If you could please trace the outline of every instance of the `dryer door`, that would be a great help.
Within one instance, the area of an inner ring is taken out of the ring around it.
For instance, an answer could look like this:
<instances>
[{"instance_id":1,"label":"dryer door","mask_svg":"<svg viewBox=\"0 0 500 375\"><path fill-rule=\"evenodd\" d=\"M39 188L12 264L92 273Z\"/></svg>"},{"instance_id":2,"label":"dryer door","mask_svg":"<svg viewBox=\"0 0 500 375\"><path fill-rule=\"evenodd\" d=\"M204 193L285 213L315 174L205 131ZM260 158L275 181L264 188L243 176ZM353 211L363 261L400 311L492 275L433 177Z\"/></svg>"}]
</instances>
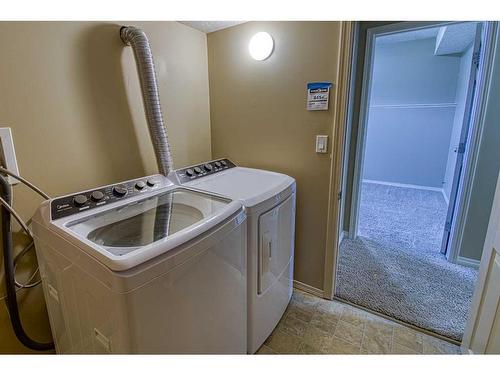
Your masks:
<instances>
[{"instance_id":1,"label":"dryer door","mask_svg":"<svg viewBox=\"0 0 500 375\"><path fill-rule=\"evenodd\" d=\"M277 206L263 214L259 218L259 224L258 279L258 293L263 294L281 275L286 268L293 253L294 241L294 194Z\"/></svg>"}]
</instances>

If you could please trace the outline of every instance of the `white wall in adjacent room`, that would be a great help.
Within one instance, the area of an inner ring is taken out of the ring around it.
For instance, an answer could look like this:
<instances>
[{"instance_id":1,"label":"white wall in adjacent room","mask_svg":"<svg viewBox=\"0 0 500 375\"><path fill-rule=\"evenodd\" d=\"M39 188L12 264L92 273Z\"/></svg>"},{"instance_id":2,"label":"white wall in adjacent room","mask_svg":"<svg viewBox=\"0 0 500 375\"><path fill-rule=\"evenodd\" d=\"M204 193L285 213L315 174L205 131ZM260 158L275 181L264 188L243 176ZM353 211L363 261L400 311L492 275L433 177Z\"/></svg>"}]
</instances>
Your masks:
<instances>
[{"instance_id":1,"label":"white wall in adjacent room","mask_svg":"<svg viewBox=\"0 0 500 375\"><path fill-rule=\"evenodd\" d=\"M458 75L460 67L460 57L454 55L434 56L435 38L417 40L376 44L365 153L363 179L442 188L447 164L449 144L453 126Z\"/></svg>"}]
</instances>

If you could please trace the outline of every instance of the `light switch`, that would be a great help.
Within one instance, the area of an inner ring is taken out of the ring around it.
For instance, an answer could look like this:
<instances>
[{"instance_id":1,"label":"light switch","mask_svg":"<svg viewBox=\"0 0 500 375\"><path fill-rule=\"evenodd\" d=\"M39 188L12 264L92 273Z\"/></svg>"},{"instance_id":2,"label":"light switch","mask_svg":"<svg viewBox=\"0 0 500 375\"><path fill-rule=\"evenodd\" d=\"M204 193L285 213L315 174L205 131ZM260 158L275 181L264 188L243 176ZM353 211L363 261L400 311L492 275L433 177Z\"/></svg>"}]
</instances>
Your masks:
<instances>
[{"instance_id":1,"label":"light switch","mask_svg":"<svg viewBox=\"0 0 500 375\"><path fill-rule=\"evenodd\" d=\"M327 153L328 149L328 135L317 135L316 138L316 153Z\"/></svg>"}]
</instances>

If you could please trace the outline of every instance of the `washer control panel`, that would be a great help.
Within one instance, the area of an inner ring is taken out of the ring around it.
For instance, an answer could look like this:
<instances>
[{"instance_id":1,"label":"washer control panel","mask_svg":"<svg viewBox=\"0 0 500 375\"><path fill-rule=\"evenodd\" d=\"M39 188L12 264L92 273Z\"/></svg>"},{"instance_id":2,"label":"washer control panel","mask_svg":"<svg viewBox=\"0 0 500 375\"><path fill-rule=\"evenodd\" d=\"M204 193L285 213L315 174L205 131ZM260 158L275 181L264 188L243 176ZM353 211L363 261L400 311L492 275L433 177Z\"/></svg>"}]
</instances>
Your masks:
<instances>
[{"instance_id":1,"label":"washer control panel","mask_svg":"<svg viewBox=\"0 0 500 375\"><path fill-rule=\"evenodd\" d=\"M217 173L230 168L236 167L236 165L227 159L219 159L217 160L211 161L198 165L191 166L186 168L177 170L176 173L178 179L181 184L187 182L216 173Z\"/></svg>"},{"instance_id":2,"label":"washer control panel","mask_svg":"<svg viewBox=\"0 0 500 375\"><path fill-rule=\"evenodd\" d=\"M53 220L72 215L82 211L87 210L118 201L122 199L132 197L162 187L167 186L168 182L163 176L159 175L151 176L94 189L76 194L54 199L51 202L51 218Z\"/></svg>"}]
</instances>

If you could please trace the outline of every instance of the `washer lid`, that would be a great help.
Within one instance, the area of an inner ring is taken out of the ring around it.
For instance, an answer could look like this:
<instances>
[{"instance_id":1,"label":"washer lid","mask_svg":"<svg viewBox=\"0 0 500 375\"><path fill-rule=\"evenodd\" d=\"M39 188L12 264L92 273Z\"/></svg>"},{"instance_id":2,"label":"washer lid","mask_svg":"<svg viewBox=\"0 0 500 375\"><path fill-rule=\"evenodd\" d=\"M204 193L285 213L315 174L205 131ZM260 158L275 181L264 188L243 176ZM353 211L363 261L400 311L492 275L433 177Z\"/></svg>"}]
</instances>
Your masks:
<instances>
[{"instance_id":1,"label":"washer lid","mask_svg":"<svg viewBox=\"0 0 500 375\"><path fill-rule=\"evenodd\" d=\"M280 193L287 188L294 184L295 180L290 176L279 173L263 170L241 167L235 167L215 174L194 180L184 184L184 185L230 197L230 198L241 200L245 206L250 207L254 206Z\"/></svg>"},{"instance_id":2,"label":"washer lid","mask_svg":"<svg viewBox=\"0 0 500 375\"><path fill-rule=\"evenodd\" d=\"M176 188L141 200L135 201L119 207L96 213L90 216L66 223L65 227L76 234L78 238L98 251L97 257L113 269L125 269L149 259L184 243L218 224L241 208L241 204L224 198L181 188ZM119 260L112 264L108 260ZM102 255L108 258L103 260Z\"/></svg>"}]
</instances>

